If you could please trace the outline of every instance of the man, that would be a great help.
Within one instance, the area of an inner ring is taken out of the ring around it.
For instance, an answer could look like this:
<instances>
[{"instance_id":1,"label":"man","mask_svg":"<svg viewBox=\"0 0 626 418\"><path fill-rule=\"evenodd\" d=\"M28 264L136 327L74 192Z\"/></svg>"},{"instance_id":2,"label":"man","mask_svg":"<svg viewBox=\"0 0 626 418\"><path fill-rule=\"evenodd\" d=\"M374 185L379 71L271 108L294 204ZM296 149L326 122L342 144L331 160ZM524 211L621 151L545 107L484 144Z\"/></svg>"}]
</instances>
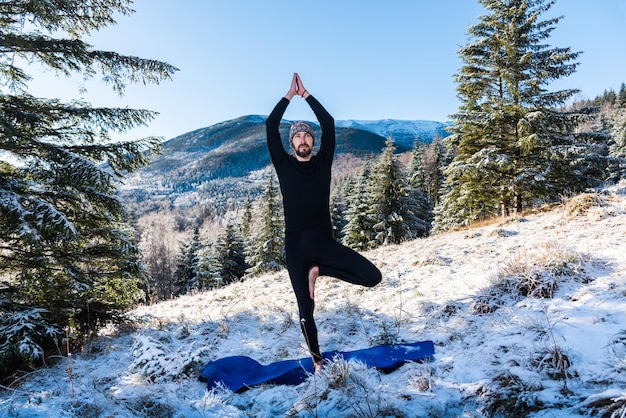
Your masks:
<instances>
[{"instance_id":1,"label":"man","mask_svg":"<svg viewBox=\"0 0 626 418\"><path fill-rule=\"evenodd\" d=\"M306 90L298 74L294 73L289 91L276 105L266 122L267 140L270 156L278 176L283 200L285 223L285 246L287 267L299 308L300 324L317 372L321 369L323 362L319 346L316 326L313 318L315 282L320 275L334 277L347 282L372 288L381 281L382 275L378 268L361 255L333 240L329 207L332 163L335 149L335 134L334 119L318 101ZM317 155L312 153L315 141L313 127L306 122L296 122L291 125L289 136L289 144L295 155L288 154L284 149L279 131L280 122L289 103L297 94L306 100L316 116L322 130L320 147Z\"/></svg>"}]
</instances>

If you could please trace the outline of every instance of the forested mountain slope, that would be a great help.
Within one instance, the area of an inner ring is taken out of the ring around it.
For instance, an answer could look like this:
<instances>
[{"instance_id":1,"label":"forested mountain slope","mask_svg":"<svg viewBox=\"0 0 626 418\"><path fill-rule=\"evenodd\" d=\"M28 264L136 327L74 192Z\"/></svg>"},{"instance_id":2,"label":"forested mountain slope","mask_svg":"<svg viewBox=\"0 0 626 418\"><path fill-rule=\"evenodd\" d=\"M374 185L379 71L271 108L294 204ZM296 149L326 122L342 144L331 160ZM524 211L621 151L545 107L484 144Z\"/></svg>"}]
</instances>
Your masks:
<instances>
[{"instance_id":1,"label":"forested mountain slope","mask_svg":"<svg viewBox=\"0 0 626 418\"><path fill-rule=\"evenodd\" d=\"M138 214L151 210L155 202L166 201L178 206L192 206L199 201L208 201L218 208L230 205L246 196L257 196L263 190L258 171L267 168L270 163L265 140L265 116L249 115L192 131L166 141L161 154L153 157L149 166L128 176L121 190L122 197L131 204L136 204ZM402 139L396 146L396 153L411 151L416 136L422 141L428 142L445 133L443 123L426 121L386 121L338 121L336 129L337 143L336 153L338 162L348 158L362 159L379 154L384 147L386 138L378 133L386 133L393 138L397 136ZM282 121L281 132L286 147L290 121ZM336 174L343 166L340 162L335 168ZM317 138L321 133L316 125ZM412 135L412 141L407 140Z\"/></svg>"}]
</instances>

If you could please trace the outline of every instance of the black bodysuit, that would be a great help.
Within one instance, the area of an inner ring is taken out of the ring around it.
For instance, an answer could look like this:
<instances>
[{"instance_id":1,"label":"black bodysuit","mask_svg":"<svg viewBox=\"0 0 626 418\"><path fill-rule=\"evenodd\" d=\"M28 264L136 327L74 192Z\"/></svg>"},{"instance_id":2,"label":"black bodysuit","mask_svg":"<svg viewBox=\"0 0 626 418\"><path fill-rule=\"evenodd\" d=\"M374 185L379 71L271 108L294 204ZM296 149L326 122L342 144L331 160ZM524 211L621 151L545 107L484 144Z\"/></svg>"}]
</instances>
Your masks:
<instances>
[{"instance_id":1,"label":"black bodysuit","mask_svg":"<svg viewBox=\"0 0 626 418\"><path fill-rule=\"evenodd\" d=\"M381 272L368 260L355 251L333 240L329 207L331 176L331 170L335 148L335 134L334 119L314 97L309 95L306 100L318 119L322 131L319 152L308 161L302 163L284 150L279 131L280 122L289 103L289 99L282 97L266 120L267 141L271 159L278 175L283 201L285 221L285 247L287 267L298 305L302 330L314 361L321 360L321 356L315 323L313 317L314 301L310 298L308 284L308 272L311 267L317 265L321 276L331 276L353 284L371 287L379 283L382 277Z\"/></svg>"}]
</instances>

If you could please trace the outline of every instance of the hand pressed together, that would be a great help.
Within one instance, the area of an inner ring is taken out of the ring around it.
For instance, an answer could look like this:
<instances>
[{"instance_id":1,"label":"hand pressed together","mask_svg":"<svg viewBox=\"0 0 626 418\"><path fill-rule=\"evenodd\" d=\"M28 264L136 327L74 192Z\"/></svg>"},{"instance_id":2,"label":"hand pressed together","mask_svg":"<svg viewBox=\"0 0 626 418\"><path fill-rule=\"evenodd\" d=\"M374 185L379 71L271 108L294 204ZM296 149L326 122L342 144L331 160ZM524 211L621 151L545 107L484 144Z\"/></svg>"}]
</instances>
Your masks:
<instances>
[{"instance_id":1,"label":"hand pressed together","mask_svg":"<svg viewBox=\"0 0 626 418\"><path fill-rule=\"evenodd\" d=\"M304 86L300 77L298 73L294 73L292 79L290 87L285 97L290 101L294 96L298 95L305 99L310 95Z\"/></svg>"}]
</instances>

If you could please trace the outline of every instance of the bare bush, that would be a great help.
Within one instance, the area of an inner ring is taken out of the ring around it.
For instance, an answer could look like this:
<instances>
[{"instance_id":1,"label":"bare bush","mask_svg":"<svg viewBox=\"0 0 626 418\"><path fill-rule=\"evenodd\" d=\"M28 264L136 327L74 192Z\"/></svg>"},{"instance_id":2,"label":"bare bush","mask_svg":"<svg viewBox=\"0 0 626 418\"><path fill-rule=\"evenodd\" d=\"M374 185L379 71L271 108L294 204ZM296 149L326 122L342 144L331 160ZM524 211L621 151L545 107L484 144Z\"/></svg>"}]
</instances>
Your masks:
<instances>
[{"instance_id":1,"label":"bare bush","mask_svg":"<svg viewBox=\"0 0 626 418\"><path fill-rule=\"evenodd\" d=\"M563 277L569 277L584 282L588 279L583 267L582 258L579 254L565 251L558 247L546 246L547 247L533 257L523 258L518 257L501 263L498 272L490 285L481 294L476 297L473 308L474 312L478 314L492 313L502 306L507 306L518 301L523 297L544 298L553 298Z\"/></svg>"}]
</instances>

